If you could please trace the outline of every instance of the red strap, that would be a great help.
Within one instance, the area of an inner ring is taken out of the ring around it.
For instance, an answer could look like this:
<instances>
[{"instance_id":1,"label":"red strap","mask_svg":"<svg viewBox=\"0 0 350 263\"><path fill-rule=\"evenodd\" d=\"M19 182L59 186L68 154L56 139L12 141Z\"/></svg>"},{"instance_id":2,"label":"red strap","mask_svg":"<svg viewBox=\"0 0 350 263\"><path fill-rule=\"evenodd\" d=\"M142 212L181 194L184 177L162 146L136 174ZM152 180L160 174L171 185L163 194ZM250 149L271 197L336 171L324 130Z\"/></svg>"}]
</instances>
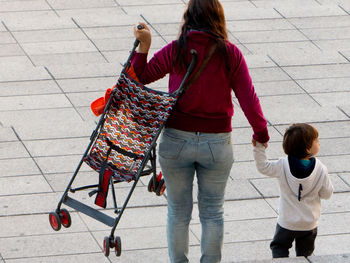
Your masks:
<instances>
[{"instance_id":1,"label":"red strap","mask_svg":"<svg viewBox=\"0 0 350 263\"><path fill-rule=\"evenodd\" d=\"M103 176L103 179L101 185L101 191L98 192L95 200L95 204L101 207L106 208L107 202L108 189L110 181L110 177L112 176L112 171L106 170Z\"/></svg>"}]
</instances>

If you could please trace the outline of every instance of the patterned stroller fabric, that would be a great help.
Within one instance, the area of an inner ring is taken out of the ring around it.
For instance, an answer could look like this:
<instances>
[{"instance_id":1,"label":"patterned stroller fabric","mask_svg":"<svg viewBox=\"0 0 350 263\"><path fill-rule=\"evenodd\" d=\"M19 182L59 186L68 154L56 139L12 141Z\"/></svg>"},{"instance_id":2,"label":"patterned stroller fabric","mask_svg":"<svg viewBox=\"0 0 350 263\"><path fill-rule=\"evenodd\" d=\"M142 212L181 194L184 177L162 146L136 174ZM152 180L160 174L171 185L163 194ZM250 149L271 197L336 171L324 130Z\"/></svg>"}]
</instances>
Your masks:
<instances>
[{"instance_id":1,"label":"patterned stroller fabric","mask_svg":"<svg viewBox=\"0 0 350 263\"><path fill-rule=\"evenodd\" d=\"M99 172L105 164L105 171L111 172L113 177L116 181L129 181L133 180L141 168L142 164L148 160L144 160L148 153L151 149L154 139L162 126L167 119L171 111L177 100L177 96L171 94L150 89L135 81L127 73L122 73L118 81L113 90L110 106L106 112L105 121L89 153L84 160L90 167Z\"/></svg>"}]
</instances>

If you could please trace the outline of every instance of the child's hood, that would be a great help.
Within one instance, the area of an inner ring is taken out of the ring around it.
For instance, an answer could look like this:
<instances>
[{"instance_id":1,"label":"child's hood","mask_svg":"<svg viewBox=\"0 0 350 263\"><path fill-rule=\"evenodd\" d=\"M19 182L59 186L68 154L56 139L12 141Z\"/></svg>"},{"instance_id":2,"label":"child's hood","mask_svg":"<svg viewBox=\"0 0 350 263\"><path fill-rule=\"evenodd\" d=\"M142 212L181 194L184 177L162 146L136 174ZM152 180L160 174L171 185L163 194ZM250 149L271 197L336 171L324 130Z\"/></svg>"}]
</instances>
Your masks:
<instances>
[{"instance_id":1,"label":"child's hood","mask_svg":"<svg viewBox=\"0 0 350 263\"><path fill-rule=\"evenodd\" d=\"M299 200L315 189L315 188L318 184L321 178L319 173L317 171L322 168L321 167L318 159L316 158L315 162L316 162L313 170L310 175L304 178L298 178L292 175L289 165L287 165L288 169L286 168L285 170L286 180L289 187ZM286 160L287 162L288 164L288 160Z\"/></svg>"}]
</instances>

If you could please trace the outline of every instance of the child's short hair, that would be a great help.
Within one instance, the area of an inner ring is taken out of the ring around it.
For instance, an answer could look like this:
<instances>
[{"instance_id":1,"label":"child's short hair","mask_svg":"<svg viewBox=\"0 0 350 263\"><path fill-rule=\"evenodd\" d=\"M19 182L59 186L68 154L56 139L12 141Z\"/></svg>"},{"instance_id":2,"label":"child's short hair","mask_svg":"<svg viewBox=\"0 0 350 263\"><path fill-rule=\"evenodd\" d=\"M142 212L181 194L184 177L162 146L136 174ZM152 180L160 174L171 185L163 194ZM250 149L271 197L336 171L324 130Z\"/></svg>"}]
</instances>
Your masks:
<instances>
[{"instance_id":1,"label":"child's short hair","mask_svg":"<svg viewBox=\"0 0 350 263\"><path fill-rule=\"evenodd\" d=\"M305 158L309 156L308 150L312 147L313 141L318 138L318 133L317 129L310 125L305 123L296 123L287 128L283 138L283 147L284 151L287 155L291 155L300 159Z\"/></svg>"}]
</instances>

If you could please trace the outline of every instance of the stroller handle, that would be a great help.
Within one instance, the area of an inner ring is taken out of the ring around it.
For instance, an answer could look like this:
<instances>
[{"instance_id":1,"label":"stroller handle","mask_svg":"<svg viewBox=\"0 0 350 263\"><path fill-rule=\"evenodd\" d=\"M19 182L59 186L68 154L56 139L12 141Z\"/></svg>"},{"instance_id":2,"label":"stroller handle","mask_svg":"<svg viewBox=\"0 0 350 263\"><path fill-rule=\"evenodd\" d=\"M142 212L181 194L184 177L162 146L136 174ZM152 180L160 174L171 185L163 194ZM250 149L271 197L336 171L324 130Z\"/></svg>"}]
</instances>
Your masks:
<instances>
[{"instance_id":1,"label":"stroller handle","mask_svg":"<svg viewBox=\"0 0 350 263\"><path fill-rule=\"evenodd\" d=\"M172 94L177 95L181 93L182 93L183 89L188 78L190 76L194 69L196 65L197 61L197 54L196 50L192 49L190 51L191 56L192 56L190 64L187 69L186 73L178 89Z\"/></svg>"}]
</instances>

